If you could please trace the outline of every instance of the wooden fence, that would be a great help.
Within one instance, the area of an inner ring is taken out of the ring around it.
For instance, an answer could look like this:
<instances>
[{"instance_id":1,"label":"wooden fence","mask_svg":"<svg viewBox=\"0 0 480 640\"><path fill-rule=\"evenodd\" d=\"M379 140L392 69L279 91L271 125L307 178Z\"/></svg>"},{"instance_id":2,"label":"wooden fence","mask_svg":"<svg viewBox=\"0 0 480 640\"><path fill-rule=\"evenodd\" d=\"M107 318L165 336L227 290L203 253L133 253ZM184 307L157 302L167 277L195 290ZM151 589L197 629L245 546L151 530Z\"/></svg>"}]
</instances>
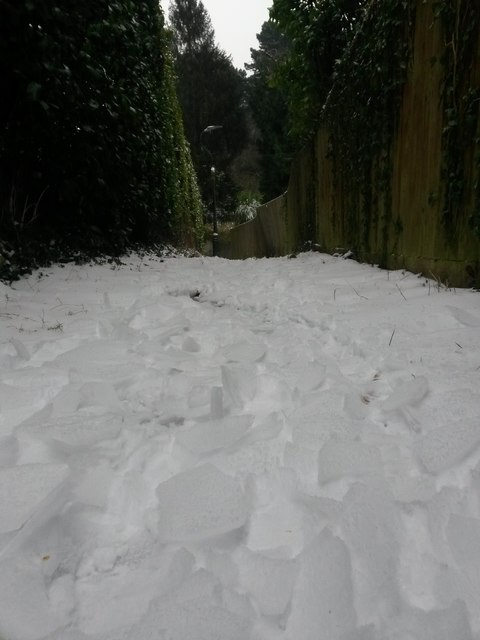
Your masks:
<instances>
[{"instance_id":1,"label":"wooden fence","mask_svg":"<svg viewBox=\"0 0 480 640\"><path fill-rule=\"evenodd\" d=\"M347 199L347 178L335 175L331 135L326 126L321 127L313 141L302 150L293 161L288 190L280 197L260 207L254 220L231 230L230 257L237 258L285 255L314 245L324 251L332 253L339 249L352 250L359 260L380 264L388 269L404 268L436 278L453 286L480 286L480 239L472 228L472 213L480 204L479 174L480 170L479 143L480 137L480 33L476 33L476 43L470 54L467 82L469 87L479 91L479 97L474 104L475 129L471 140L464 141L462 151L463 198L456 208L453 224L445 225L445 105L443 101L445 78L444 53L448 46L441 20L434 17L435 2L419 0L414 3L415 18L412 22L412 52L390 149L391 173L388 195L388 202L384 202L385 190L380 194L372 172L370 189L377 204L375 215L367 212L361 196L354 201ZM461 11L463 0L457 0L457 10ZM359 223L352 226L352 219Z\"/></svg>"}]
</instances>

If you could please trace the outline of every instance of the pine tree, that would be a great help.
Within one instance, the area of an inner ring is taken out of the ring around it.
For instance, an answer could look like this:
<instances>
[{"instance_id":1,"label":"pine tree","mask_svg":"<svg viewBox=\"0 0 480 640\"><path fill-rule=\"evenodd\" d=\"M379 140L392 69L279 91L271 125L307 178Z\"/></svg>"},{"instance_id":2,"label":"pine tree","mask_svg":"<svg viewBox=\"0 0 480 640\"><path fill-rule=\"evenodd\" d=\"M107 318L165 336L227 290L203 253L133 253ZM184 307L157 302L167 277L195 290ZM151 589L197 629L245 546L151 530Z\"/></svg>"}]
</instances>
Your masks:
<instances>
[{"instance_id":1,"label":"pine tree","mask_svg":"<svg viewBox=\"0 0 480 640\"><path fill-rule=\"evenodd\" d=\"M208 201L211 194L211 166L216 165L218 179L217 183L220 206L232 210L236 207L233 199L235 191L230 174L232 163L244 147L247 135L247 129L245 113L244 74L235 68L230 58L216 45L211 20L202 2L197 0L172 0L169 12L170 24L173 34L173 47L176 73L178 77L178 94L183 116L185 130L204 200ZM222 126L213 134L205 134L204 130L211 125Z\"/></svg>"},{"instance_id":2,"label":"pine tree","mask_svg":"<svg viewBox=\"0 0 480 640\"><path fill-rule=\"evenodd\" d=\"M209 14L201 1L193 0L178 0L170 5L169 16L173 34L173 43L176 56L177 57L183 54L193 55L206 46L210 48L215 47L214 32Z\"/></svg>"},{"instance_id":3,"label":"pine tree","mask_svg":"<svg viewBox=\"0 0 480 640\"><path fill-rule=\"evenodd\" d=\"M285 96L272 80L277 64L288 54L289 42L272 21L267 21L262 26L261 32L257 36L260 48L251 50L252 63L246 67L252 72L248 79L248 101L254 120L259 132L257 143L260 161L260 189L265 200L269 200L283 193L288 185L291 161L295 147L288 134L288 111Z\"/></svg>"}]
</instances>

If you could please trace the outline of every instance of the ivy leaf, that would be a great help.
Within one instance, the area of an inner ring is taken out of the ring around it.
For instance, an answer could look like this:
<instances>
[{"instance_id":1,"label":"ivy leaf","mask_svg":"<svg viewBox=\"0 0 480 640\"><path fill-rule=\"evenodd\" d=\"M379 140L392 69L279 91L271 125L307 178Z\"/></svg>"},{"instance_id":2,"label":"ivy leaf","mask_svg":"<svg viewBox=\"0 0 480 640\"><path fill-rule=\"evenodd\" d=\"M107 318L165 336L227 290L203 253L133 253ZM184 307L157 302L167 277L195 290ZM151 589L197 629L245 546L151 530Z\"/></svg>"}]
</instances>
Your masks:
<instances>
[{"instance_id":1,"label":"ivy leaf","mask_svg":"<svg viewBox=\"0 0 480 640\"><path fill-rule=\"evenodd\" d=\"M42 87L38 82L33 81L28 84L28 85L26 90L28 95L29 95L30 99L35 101L38 99L38 95Z\"/></svg>"}]
</instances>

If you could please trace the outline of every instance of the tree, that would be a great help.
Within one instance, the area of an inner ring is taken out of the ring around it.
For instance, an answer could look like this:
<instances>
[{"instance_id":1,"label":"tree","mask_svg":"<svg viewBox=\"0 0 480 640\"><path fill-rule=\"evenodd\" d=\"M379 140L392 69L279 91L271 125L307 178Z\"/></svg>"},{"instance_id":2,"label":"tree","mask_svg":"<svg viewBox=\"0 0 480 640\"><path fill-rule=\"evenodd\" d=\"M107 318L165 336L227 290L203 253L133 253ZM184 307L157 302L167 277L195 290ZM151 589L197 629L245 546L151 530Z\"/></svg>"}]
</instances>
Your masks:
<instances>
[{"instance_id":1,"label":"tree","mask_svg":"<svg viewBox=\"0 0 480 640\"><path fill-rule=\"evenodd\" d=\"M133 243L178 239L175 223L180 214L173 205L178 176L167 175L166 165L175 158L164 158L172 134L181 143L182 131L172 133L168 117L175 111L172 94L164 91L167 47L162 14L156 0L89 0L75 5L69 0L57 0L54 7L46 0L6 0L0 4L0 79L2 95L6 97L0 108L0 227L2 235L19 252L27 237L34 241L37 254L42 243L49 248L58 244L95 253L100 251L121 252Z\"/></svg>"},{"instance_id":2,"label":"tree","mask_svg":"<svg viewBox=\"0 0 480 640\"><path fill-rule=\"evenodd\" d=\"M231 177L231 165L244 147L247 135L244 90L245 74L236 69L227 54L216 46L210 18L202 2L197 0L172 0L169 11L170 24L173 34L173 47L176 73L178 77L178 95L182 110L185 130L204 200L208 201L211 194L210 166L215 165L217 169L219 200L223 207L234 208L232 200L235 191ZM204 130L211 125L218 125L223 128L216 130L215 135L204 134Z\"/></svg>"},{"instance_id":3,"label":"tree","mask_svg":"<svg viewBox=\"0 0 480 640\"><path fill-rule=\"evenodd\" d=\"M203 227L203 207L197 179L190 152L190 148L185 137L181 110L176 91L176 79L173 60L170 49L166 49L162 88L162 103L161 110L163 127L162 128L163 152L161 160L161 175L164 182L165 200L168 204L170 214L171 232L174 238L184 244L200 246L202 241Z\"/></svg>"},{"instance_id":4,"label":"tree","mask_svg":"<svg viewBox=\"0 0 480 640\"><path fill-rule=\"evenodd\" d=\"M213 48L215 46L214 33L210 17L202 2L195 0L182 0L171 4L169 10L169 14L173 35L173 43L175 52L177 57L185 53L190 56L203 47L206 46Z\"/></svg>"},{"instance_id":5,"label":"tree","mask_svg":"<svg viewBox=\"0 0 480 640\"><path fill-rule=\"evenodd\" d=\"M367 0L274 0L269 16L281 32L289 39L290 45L288 52L279 63L276 70L276 82L284 94L288 105L291 135L299 144L309 138L316 129L321 108L333 84L335 66L353 36L358 19Z\"/></svg>"},{"instance_id":6,"label":"tree","mask_svg":"<svg viewBox=\"0 0 480 640\"><path fill-rule=\"evenodd\" d=\"M251 50L252 63L246 66L252 73L248 80L248 102L259 133L257 143L260 160L260 189L264 199L272 199L285 191L288 185L290 167L294 146L288 135L288 110L285 96L278 86L274 86L272 78L277 64L288 54L289 46L288 38L282 34L272 21L267 21L262 26L261 32L257 36L260 48Z\"/></svg>"}]
</instances>

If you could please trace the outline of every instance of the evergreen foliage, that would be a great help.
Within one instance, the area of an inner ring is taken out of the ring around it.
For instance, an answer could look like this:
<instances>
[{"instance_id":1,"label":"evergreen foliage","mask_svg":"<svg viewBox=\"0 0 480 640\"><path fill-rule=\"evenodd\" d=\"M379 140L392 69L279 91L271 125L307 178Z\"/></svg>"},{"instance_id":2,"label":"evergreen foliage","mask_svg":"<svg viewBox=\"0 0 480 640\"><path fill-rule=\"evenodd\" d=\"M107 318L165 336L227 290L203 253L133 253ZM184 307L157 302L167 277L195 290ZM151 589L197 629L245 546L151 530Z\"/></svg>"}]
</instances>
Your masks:
<instances>
[{"instance_id":1,"label":"evergreen foliage","mask_svg":"<svg viewBox=\"0 0 480 640\"><path fill-rule=\"evenodd\" d=\"M441 20L445 45L445 51L441 60L445 75L442 93L444 112L444 126L442 138L443 159L442 178L445 184L445 190L442 214L442 223L450 241L456 241L457 222L465 205L470 208L469 222L476 235L480 237L480 78L474 64L474 60L480 60L480 11L476 0L466 0L456 3L451 0L438 0L433 4L435 19ZM475 167L474 176L469 169L473 160ZM473 203L469 202L469 196L473 192Z\"/></svg>"},{"instance_id":2,"label":"evergreen foliage","mask_svg":"<svg viewBox=\"0 0 480 640\"><path fill-rule=\"evenodd\" d=\"M179 190L186 189L190 195L190 208L196 225L200 204L195 198L195 177L188 163L188 150L183 139L168 61L163 16L156 0L89 0L75 4L70 0L5 0L0 5L0 80L3 99L0 108L0 236L4 249L29 263L55 257L54 247L64 254L80 251L95 255L104 252L118 254L133 244L190 240L192 219L181 211ZM175 166L182 163L180 180Z\"/></svg>"},{"instance_id":3,"label":"evergreen foliage","mask_svg":"<svg viewBox=\"0 0 480 640\"><path fill-rule=\"evenodd\" d=\"M174 70L174 61L169 47L165 52L164 69L164 74L162 86L162 123L166 123L162 129L163 150L161 172L164 183L165 200L167 204L167 211L172 235L177 243L192 246L201 246L203 239L203 208L200 191L188 143L184 131L182 113L176 90L177 79Z\"/></svg>"},{"instance_id":4,"label":"evergreen foliage","mask_svg":"<svg viewBox=\"0 0 480 640\"><path fill-rule=\"evenodd\" d=\"M275 76L278 87L282 90L288 106L290 134L298 145L312 137L317 128L321 108L333 84L336 64L353 36L359 18L366 0L323 0L319 2L308 0L273 0L270 17L284 35L288 37L290 46L285 56L278 62Z\"/></svg>"},{"instance_id":5,"label":"evergreen foliage","mask_svg":"<svg viewBox=\"0 0 480 640\"><path fill-rule=\"evenodd\" d=\"M366 0L323 0L319 3L306 0L273 0L269 21L264 24L258 37L259 49L252 49L251 76L248 80L250 106L257 126L260 132L259 147L261 171L261 191L268 200L285 191L288 184L290 165L294 152L313 136L319 126L321 110L333 85L337 66L348 45L352 40Z\"/></svg>"},{"instance_id":6,"label":"evergreen foliage","mask_svg":"<svg viewBox=\"0 0 480 640\"><path fill-rule=\"evenodd\" d=\"M328 127L335 182L343 192L342 211L335 212L347 221L349 243L353 250L368 253L370 249L370 233L372 228L381 228L384 251L387 250L389 234L392 228L392 145L411 53L410 33L413 16L410 1L384 0L381 5L370 2L363 18L359 23L354 37L336 66L337 79L323 108L322 121ZM402 231L400 219L393 226L397 237ZM381 255L382 262L386 262L386 255Z\"/></svg>"},{"instance_id":7,"label":"evergreen foliage","mask_svg":"<svg viewBox=\"0 0 480 640\"><path fill-rule=\"evenodd\" d=\"M479 83L480 17L477 0L315 0L273 0L270 16L275 27L287 40L288 46L281 57L270 54L263 45L254 54L252 86L253 104L258 100L259 126L266 139L273 140L267 121L262 124L261 115L272 105L269 82L271 77L287 105L289 133L297 146L306 143L293 172L289 213L300 219L299 236L305 233L318 240L319 228L359 256L367 256L384 265L405 260L406 250L426 252L416 256L417 264L435 260L443 249L445 260L455 260L463 244L473 248L478 239L465 237L469 224L476 236L480 236L480 87ZM475 279L475 266L466 265L470 280ZM426 184L416 184L417 167ZM262 65L273 67L273 73L262 72ZM418 236L412 222L417 215L419 228ZM472 249L473 265L479 259Z\"/></svg>"},{"instance_id":8,"label":"evergreen foliage","mask_svg":"<svg viewBox=\"0 0 480 640\"><path fill-rule=\"evenodd\" d=\"M216 46L211 20L202 2L197 0L172 0L169 11L170 24L173 34L173 47L176 73L178 77L177 91L182 111L186 137L190 144L192 156L204 201L208 203L211 197L211 166L216 165L218 200L221 208L235 210L235 189L231 175L232 163L244 148L247 138L247 128L244 93L245 74L236 69L227 54ZM221 128L206 134L205 129L213 124Z\"/></svg>"},{"instance_id":9,"label":"evergreen foliage","mask_svg":"<svg viewBox=\"0 0 480 640\"><path fill-rule=\"evenodd\" d=\"M252 63L246 66L252 72L247 81L249 106L259 132L258 147L260 162L260 189L265 200L270 200L284 192L287 188L294 145L288 135L288 110L284 93L273 82L276 64L287 55L289 48L289 40L278 29L272 21L267 21L262 26L261 32L257 36L260 48L251 50Z\"/></svg>"},{"instance_id":10,"label":"evergreen foliage","mask_svg":"<svg viewBox=\"0 0 480 640\"><path fill-rule=\"evenodd\" d=\"M174 47L177 57L187 53L190 57L204 47L215 48L215 36L210 17L202 1L193 0L181 0L170 4L169 15L173 32L173 41Z\"/></svg>"}]
</instances>

